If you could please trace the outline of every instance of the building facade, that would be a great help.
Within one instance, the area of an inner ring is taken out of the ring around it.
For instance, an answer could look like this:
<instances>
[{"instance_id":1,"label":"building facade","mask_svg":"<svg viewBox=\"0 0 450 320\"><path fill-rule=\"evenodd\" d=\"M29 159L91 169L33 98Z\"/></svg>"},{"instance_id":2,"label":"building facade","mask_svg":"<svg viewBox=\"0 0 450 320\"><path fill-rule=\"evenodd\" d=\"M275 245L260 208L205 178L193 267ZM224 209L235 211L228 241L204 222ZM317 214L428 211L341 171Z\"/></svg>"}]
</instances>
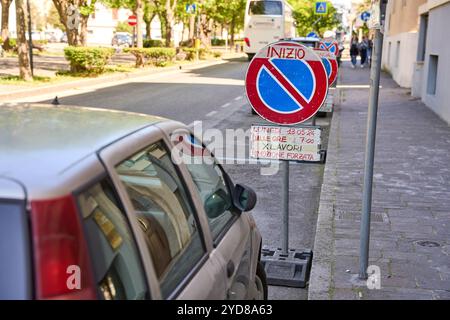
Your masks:
<instances>
[{"instance_id":1,"label":"building facade","mask_svg":"<svg viewBox=\"0 0 450 320\"><path fill-rule=\"evenodd\" d=\"M450 37L445 33L450 32L450 0L429 0L420 7L418 11L419 17L419 26L418 43L415 58L412 91L413 96L420 97L424 103L434 111L440 117L450 124L450 43L446 40Z\"/></svg>"},{"instance_id":2,"label":"building facade","mask_svg":"<svg viewBox=\"0 0 450 320\"><path fill-rule=\"evenodd\" d=\"M386 13L386 23L383 53L382 67L391 74L394 80L402 87L411 87L413 82L414 64L416 59L416 55L418 43L419 16L418 9L420 5L426 3L426 0L389 0Z\"/></svg>"}]
</instances>

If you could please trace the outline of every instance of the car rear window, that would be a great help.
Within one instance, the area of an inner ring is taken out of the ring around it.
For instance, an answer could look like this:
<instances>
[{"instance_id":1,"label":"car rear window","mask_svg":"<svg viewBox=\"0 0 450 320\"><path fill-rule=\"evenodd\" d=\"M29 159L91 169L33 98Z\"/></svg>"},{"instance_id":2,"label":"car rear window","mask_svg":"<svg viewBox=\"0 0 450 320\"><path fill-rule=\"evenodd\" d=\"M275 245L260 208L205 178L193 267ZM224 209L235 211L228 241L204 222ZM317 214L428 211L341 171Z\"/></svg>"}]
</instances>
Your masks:
<instances>
[{"instance_id":1,"label":"car rear window","mask_svg":"<svg viewBox=\"0 0 450 320\"><path fill-rule=\"evenodd\" d=\"M0 300L11 299L31 299L31 280L30 261L29 232L24 201L4 200L0 199Z\"/></svg>"}]
</instances>

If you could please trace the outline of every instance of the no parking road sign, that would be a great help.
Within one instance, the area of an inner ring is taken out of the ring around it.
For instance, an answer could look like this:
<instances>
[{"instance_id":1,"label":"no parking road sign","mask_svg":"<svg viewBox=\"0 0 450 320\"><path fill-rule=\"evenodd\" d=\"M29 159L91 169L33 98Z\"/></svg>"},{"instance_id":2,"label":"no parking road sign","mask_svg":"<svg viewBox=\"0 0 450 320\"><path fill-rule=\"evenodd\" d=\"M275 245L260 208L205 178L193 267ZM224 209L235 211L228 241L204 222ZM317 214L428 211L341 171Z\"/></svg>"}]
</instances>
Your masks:
<instances>
[{"instance_id":1,"label":"no parking road sign","mask_svg":"<svg viewBox=\"0 0 450 320\"><path fill-rule=\"evenodd\" d=\"M332 39L329 40L325 39L319 43L319 49L324 50L330 51L332 53L336 56L340 55L339 54L339 46L338 42Z\"/></svg>"},{"instance_id":2,"label":"no parking road sign","mask_svg":"<svg viewBox=\"0 0 450 320\"><path fill-rule=\"evenodd\" d=\"M336 57L334 54L328 51L324 50L316 49L315 52L319 57L321 57L322 61L327 73L328 77L328 85L331 86L336 81L338 73L338 65Z\"/></svg>"},{"instance_id":3,"label":"no parking road sign","mask_svg":"<svg viewBox=\"0 0 450 320\"><path fill-rule=\"evenodd\" d=\"M304 122L314 116L326 99L328 88L328 78L327 73L320 57L316 55L314 51L299 43L286 41L281 41L269 45L262 49L253 59L249 66L246 77L246 91L249 102L255 111L264 119L277 124L295 124Z\"/></svg>"}]
</instances>

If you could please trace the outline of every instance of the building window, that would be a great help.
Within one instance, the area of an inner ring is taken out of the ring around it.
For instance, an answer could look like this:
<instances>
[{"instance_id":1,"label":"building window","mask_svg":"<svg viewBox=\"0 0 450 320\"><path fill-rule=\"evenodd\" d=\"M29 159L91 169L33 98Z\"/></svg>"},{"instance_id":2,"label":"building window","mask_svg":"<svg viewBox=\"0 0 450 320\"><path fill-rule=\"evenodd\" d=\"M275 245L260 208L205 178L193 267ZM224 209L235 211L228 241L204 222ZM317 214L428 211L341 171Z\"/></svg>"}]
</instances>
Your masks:
<instances>
[{"instance_id":1,"label":"building window","mask_svg":"<svg viewBox=\"0 0 450 320\"><path fill-rule=\"evenodd\" d=\"M437 55L430 55L427 86L427 94L432 95L436 95L437 81L438 64L438 60L439 60Z\"/></svg>"},{"instance_id":2,"label":"building window","mask_svg":"<svg viewBox=\"0 0 450 320\"><path fill-rule=\"evenodd\" d=\"M397 41L395 56L395 67L398 67L399 65L400 49L400 41Z\"/></svg>"},{"instance_id":3,"label":"building window","mask_svg":"<svg viewBox=\"0 0 450 320\"><path fill-rule=\"evenodd\" d=\"M427 39L428 23L428 15L421 15L420 18L419 37L418 44L417 61L423 61L425 60L426 46Z\"/></svg>"}]
</instances>

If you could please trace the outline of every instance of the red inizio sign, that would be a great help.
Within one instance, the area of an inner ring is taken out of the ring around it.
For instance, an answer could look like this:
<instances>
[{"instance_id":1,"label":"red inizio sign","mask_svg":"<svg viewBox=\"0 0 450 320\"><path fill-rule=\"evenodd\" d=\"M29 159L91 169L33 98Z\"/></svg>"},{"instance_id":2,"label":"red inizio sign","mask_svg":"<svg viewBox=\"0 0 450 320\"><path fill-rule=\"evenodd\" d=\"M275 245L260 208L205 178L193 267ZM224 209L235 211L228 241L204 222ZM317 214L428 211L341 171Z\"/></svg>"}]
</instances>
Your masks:
<instances>
[{"instance_id":1,"label":"red inizio sign","mask_svg":"<svg viewBox=\"0 0 450 320\"><path fill-rule=\"evenodd\" d=\"M255 55L249 66L246 77L246 91L248 100L255 111L263 118L273 123L285 125L302 123L313 117L325 101L328 89L328 76L321 58L311 49L297 42L281 41L266 46Z\"/></svg>"}]
</instances>

